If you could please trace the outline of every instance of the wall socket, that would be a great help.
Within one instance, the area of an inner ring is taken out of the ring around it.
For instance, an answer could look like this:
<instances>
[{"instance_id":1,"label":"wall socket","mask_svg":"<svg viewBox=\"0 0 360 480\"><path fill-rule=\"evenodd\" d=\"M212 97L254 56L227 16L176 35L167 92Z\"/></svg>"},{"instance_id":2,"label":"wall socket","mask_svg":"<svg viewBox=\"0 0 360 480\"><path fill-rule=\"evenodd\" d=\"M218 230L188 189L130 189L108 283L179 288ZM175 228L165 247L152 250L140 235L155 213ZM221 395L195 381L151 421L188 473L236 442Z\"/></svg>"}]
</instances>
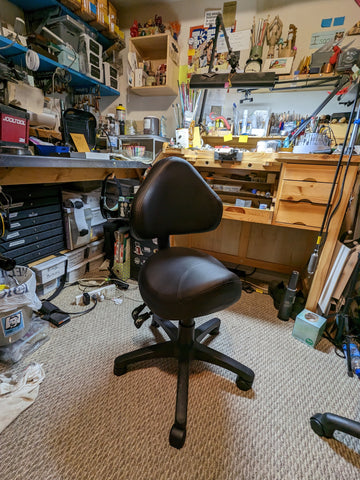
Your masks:
<instances>
[{"instance_id":1,"label":"wall socket","mask_svg":"<svg viewBox=\"0 0 360 480\"><path fill-rule=\"evenodd\" d=\"M105 298L111 298L115 293L116 288L114 284L110 284L90 291L85 292L88 293L91 299L94 295L97 296L104 295ZM75 296L75 304L78 305L84 305L83 302L83 294L82 294Z\"/></svg>"}]
</instances>

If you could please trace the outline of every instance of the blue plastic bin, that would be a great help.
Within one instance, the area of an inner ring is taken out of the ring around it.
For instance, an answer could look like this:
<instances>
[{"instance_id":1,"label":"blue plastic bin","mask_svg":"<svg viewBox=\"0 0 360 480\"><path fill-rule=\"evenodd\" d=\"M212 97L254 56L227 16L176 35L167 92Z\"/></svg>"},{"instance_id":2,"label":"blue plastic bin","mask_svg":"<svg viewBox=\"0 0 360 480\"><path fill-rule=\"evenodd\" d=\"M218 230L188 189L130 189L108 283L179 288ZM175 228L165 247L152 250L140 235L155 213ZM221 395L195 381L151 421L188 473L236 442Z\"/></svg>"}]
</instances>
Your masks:
<instances>
[{"instance_id":1,"label":"blue plastic bin","mask_svg":"<svg viewBox=\"0 0 360 480\"><path fill-rule=\"evenodd\" d=\"M66 146L46 145L36 145L36 148L39 155L44 155L42 156L50 155L54 153L67 153L70 151L70 147Z\"/></svg>"}]
</instances>

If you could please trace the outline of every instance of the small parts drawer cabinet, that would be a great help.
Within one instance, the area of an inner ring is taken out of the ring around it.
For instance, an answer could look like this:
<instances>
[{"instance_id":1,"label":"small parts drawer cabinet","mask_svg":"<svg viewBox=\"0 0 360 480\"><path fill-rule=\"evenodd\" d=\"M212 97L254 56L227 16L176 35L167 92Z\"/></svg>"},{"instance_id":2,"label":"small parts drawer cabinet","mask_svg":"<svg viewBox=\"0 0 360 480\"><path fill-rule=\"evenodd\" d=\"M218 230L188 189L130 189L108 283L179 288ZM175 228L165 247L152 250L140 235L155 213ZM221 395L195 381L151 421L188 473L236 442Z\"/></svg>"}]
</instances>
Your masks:
<instances>
[{"instance_id":1,"label":"small parts drawer cabinet","mask_svg":"<svg viewBox=\"0 0 360 480\"><path fill-rule=\"evenodd\" d=\"M318 230L321 226L329 198L336 169L336 166L316 165L288 164L284 164L281 175L278 194L278 198L276 202L273 224Z\"/></svg>"}]
</instances>

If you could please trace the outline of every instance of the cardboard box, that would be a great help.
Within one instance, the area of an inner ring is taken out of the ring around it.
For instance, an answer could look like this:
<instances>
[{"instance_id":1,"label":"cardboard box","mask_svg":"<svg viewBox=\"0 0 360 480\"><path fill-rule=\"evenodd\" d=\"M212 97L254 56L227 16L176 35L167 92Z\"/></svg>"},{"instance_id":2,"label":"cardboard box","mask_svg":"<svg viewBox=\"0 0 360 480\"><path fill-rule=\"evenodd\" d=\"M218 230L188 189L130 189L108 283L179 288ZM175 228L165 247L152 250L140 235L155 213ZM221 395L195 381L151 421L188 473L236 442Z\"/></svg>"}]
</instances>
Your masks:
<instances>
[{"instance_id":1,"label":"cardboard box","mask_svg":"<svg viewBox=\"0 0 360 480\"><path fill-rule=\"evenodd\" d=\"M61 3L68 8L73 11L76 11L80 9L81 7L81 0L61 0Z\"/></svg>"},{"instance_id":2,"label":"cardboard box","mask_svg":"<svg viewBox=\"0 0 360 480\"><path fill-rule=\"evenodd\" d=\"M90 22L91 26L92 26L98 30L101 31L105 29L108 29L109 22L108 11L108 0L97 0L97 4L96 19Z\"/></svg>"},{"instance_id":3,"label":"cardboard box","mask_svg":"<svg viewBox=\"0 0 360 480\"><path fill-rule=\"evenodd\" d=\"M84 21L89 22L95 20L97 16L97 6L95 1L85 0L81 0L81 8L80 10L76 12Z\"/></svg>"},{"instance_id":4,"label":"cardboard box","mask_svg":"<svg viewBox=\"0 0 360 480\"><path fill-rule=\"evenodd\" d=\"M130 278L137 280L139 275L140 269L149 257L158 251L158 245L156 239L144 240L139 241L132 238L131 239L130 267Z\"/></svg>"},{"instance_id":5,"label":"cardboard box","mask_svg":"<svg viewBox=\"0 0 360 480\"><path fill-rule=\"evenodd\" d=\"M326 326L326 319L306 309L305 309L297 315L293 329L292 335L297 339L311 347L314 348L320 340Z\"/></svg>"}]
</instances>

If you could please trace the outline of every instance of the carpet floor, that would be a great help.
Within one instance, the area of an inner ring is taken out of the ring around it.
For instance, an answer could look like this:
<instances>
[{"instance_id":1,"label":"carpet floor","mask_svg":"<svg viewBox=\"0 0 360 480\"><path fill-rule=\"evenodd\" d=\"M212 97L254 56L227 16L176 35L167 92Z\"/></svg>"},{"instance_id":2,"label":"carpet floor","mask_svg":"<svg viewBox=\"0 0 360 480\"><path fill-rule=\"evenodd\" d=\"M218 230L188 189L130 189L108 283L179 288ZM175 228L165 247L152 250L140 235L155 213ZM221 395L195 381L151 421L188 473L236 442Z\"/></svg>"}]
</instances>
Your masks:
<instances>
[{"instance_id":1,"label":"carpet floor","mask_svg":"<svg viewBox=\"0 0 360 480\"><path fill-rule=\"evenodd\" d=\"M61 328L49 328L49 340L14 366L19 371L32 362L42 363L46 375L34 404L18 416L0 435L0 480L274 480L355 480L360 478L359 440L340 435L341 440L320 438L312 431L309 419L315 413L329 412L355 419L360 417L360 384L358 379L347 377L345 361L336 355L331 344L323 338L315 350L291 337L294 321L282 322L278 318L270 296L244 293L239 302L218 315L222 322L219 335L205 342L253 369L255 373L253 388L246 392L239 391L235 383L235 375L220 368L196 362L191 367L186 445L179 451L169 446L168 438L174 417L176 385L176 362L172 360L150 361L145 368L132 367L127 374L120 377L113 376L113 361L117 355L166 338L148 322L139 330L134 327L130 312L140 301L138 290L134 285L131 290L117 295L124 298L120 305L109 299L99 303L91 313L73 319ZM53 302L65 310L83 309L69 304L79 292L78 287L68 287ZM2 364L0 373L9 368Z\"/></svg>"}]
</instances>

